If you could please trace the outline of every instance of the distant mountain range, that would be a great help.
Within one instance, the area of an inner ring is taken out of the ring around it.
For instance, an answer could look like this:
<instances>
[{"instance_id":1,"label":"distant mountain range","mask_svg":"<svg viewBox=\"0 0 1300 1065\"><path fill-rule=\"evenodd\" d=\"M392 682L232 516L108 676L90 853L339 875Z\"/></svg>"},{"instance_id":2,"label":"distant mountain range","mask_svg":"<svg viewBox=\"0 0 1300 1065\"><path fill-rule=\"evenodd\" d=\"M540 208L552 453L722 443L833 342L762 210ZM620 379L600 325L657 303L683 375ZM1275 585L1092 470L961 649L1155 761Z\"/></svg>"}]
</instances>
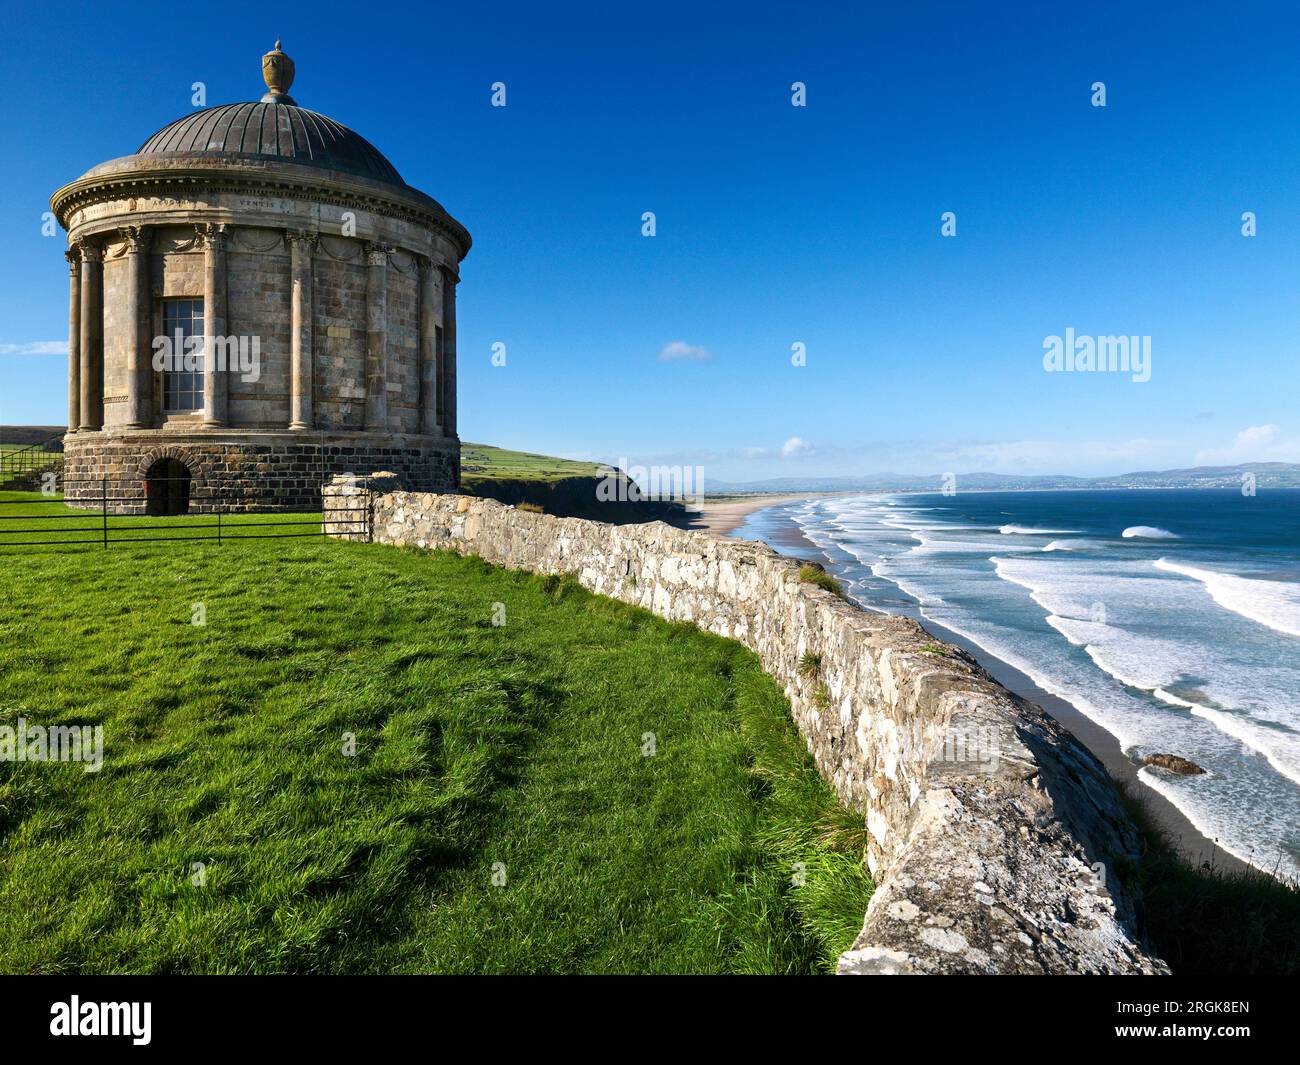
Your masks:
<instances>
[{"instance_id":1,"label":"distant mountain range","mask_svg":"<svg viewBox=\"0 0 1300 1065\"><path fill-rule=\"evenodd\" d=\"M955 490L1012 490L1107 489L1241 488L1246 475L1254 475L1257 488L1300 488L1300 463L1264 462L1224 466L1204 466L1158 471L1140 471L1118 475L1088 478L1062 475L1015 475L981 472L955 475ZM829 477L784 477L752 482L730 483L705 480L706 493L713 496L764 493L870 491L939 491L945 486L944 475L935 474L927 476L882 473Z\"/></svg>"}]
</instances>

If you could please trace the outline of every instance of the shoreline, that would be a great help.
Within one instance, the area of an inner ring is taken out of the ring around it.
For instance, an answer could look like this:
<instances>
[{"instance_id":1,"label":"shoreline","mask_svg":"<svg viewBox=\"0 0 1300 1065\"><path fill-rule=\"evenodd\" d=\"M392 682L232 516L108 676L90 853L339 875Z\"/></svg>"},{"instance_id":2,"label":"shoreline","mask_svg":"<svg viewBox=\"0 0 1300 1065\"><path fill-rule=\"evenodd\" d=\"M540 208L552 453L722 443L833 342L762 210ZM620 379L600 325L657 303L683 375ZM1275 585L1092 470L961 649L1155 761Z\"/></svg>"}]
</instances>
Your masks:
<instances>
[{"instance_id":1,"label":"shoreline","mask_svg":"<svg viewBox=\"0 0 1300 1065\"><path fill-rule=\"evenodd\" d=\"M1138 768L1125 754L1118 739L1064 699L1046 691L1021 670L1001 660L967 638L919 615L915 619L935 636L968 652L989 675L1012 693L1040 707L1063 726L1104 765L1107 773L1126 797L1139 802L1157 829L1167 837L1172 848L1195 868L1208 864L1224 872L1264 872L1225 850L1199 830L1179 808L1153 788L1143 785L1138 776ZM821 549L805 537L794 522L786 522L772 534L774 549L832 567L832 563ZM728 535L742 525L746 517L766 507L815 497L807 494L772 499L746 507L740 517L721 534Z\"/></svg>"},{"instance_id":2,"label":"shoreline","mask_svg":"<svg viewBox=\"0 0 1300 1065\"><path fill-rule=\"evenodd\" d=\"M729 535L743 524L750 515L768 507L808 499L845 494L840 492L773 494L760 494L753 497L733 498L710 502L707 498L702 502L695 505L689 513L687 528L697 531L709 532L720 536Z\"/></svg>"}]
</instances>

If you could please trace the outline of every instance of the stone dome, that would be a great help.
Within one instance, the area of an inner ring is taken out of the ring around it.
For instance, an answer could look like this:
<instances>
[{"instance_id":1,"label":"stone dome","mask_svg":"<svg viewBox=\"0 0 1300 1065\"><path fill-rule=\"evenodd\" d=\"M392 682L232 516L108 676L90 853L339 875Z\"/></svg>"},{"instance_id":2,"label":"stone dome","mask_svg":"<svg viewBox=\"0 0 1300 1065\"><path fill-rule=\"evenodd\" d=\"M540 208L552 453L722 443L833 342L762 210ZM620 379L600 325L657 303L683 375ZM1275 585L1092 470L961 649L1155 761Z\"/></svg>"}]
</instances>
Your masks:
<instances>
[{"instance_id":1,"label":"stone dome","mask_svg":"<svg viewBox=\"0 0 1300 1065\"><path fill-rule=\"evenodd\" d=\"M360 176L404 187L405 183L396 169L383 154L362 136L330 118L283 100L222 104L183 116L149 137L136 152L141 156L172 156L201 154L207 156L287 161Z\"/></svg>"}]
</instances>

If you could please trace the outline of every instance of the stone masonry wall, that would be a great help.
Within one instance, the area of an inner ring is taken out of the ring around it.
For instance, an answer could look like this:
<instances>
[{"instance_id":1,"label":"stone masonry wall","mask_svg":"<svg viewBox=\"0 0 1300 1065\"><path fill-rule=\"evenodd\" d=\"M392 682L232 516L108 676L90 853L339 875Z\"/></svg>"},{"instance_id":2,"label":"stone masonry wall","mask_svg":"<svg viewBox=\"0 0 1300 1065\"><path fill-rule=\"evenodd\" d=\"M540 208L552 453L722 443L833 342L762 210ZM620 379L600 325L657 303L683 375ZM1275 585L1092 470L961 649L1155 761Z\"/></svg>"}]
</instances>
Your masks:
<instances>
[{"instance_id":1,"label":"stone masonry wall","mask_svg":"<svg viewBox=\"0 0 1300 1065\"><path fill-rule=\"evenodd\" d=\"M1115 871L1137 855L1135 832L1102 765L1045 712L1004 690L959 649L940 643L911 620L867 612L799 578L800 563L759 544L674 529L661 523L623 526L530 513L480 498L393 491L394 479L380 474L360 484L337 482L326 488L327 506L342 517L372 515L374 541L475 555L504 566L546 573L572 573L588 589L742 642L756 652L790 699L793 717L819 770L845 804L863 812L870 839L866 858L877 884L859 939L838 961L841 973L1162 973L1166 966L1145 950L1137 934L1135 904ZM342 538L362 538L340 527Z\"/></svg>"},{"instance_id":2,"label":"stone masonry wall","mask_svg":"<svg viewBox=\"0 0 1300 1065\"><path fill-rule=\"evenodd\" d=\"M227 423L234 428L285 428L290 422L290 351L291 289L289 252L280 233L274 230L232 229L226 255L226 335L258 339L260 351L259 375L256 381L246 381L238 371L227 375L228 402Z\"/></svg>"},{"instance_id":3,"label":"stone masonry wall","mask_svg":"<svg viewBox=\"0 0 1300 1065\"><path fill-rule=\"evenodd\" d=\"M399 438L354 437L317 434L306 440L299 434L241 434L237 441L218 435L136 432L127 434L79 433L65 437L65 461L62 485L68 505L97 511L108 493L110 513L139 514L145 513L145 474L159 458L174 458L185 464L191 474L190 513L314 511L320 508L322 484L334 475L383 469L399 471L403 485L447 490L459 483L459 441L444 438L421 446L403 446Z\"/></svg>"},{"instance_id":4,"label":"stone masonry wall","mask_svg":"<svg viewBox=\"0 0 1300 1065\"><path fill-rule=\"evenodd\" d=\"M347 261L341 257L356 253L344 241L323 237L313 265L314 361L314 415L318 426L325 429L360 431L364 426L366 374L366 270L363 257L355 256L358 261Z\"/></svg>"}]
</instances>

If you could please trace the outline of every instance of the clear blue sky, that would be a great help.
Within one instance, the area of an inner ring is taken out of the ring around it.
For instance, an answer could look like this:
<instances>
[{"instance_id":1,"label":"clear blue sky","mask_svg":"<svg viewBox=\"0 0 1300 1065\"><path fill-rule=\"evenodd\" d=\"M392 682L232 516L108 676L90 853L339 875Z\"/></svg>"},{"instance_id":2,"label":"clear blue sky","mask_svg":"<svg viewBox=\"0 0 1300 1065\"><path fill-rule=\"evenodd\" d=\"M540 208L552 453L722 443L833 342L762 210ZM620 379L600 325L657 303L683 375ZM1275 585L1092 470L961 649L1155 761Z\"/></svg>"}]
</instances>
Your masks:
<instances>
[{"instance_id":1,"label":"clear blue sky","mask_svg":"<svg viewBox=\"0 0 1300 1065\"><path fill-rule=\"evenodd\" d=\"M102 160L131 153L150 133L190 110L191 82L206 82L209 105L259 97L261 56L279 35L297 64L296 101L355 128L471 229L475 242L460 284L459 390L462 438L563 455L698 464L714 479L884 471L1102 472L1248 459L1300 459L1300 17L1293 3L738 5L728 14L704 4L501 4L469 5L21 4L6 10L0 88L6 103L0 137L0 423L61 423L65 413L66 356L22 352L67 340L64 238L39 234L50 192ZM1152 379L1043 372L1043 339L1072 327L1079 333L1151 335ZM704 350L706 358L661 359L674 342ZM791 82L807 83L807 107L790 106ZM1257 213L1258 237L1241 236L1241 212ZM507 83L507 108L489 106L494 81ZM957 237L940 237L942 212L957 213ZM656 212L658 235L641 237L642 212ZM1107 107L1091 106L1092 82L1106 82ZM793 342L807 344L807 366L790 365ZM491 346L507 344L507 366L491 366Z\"/></svg>"}]
</instances>

